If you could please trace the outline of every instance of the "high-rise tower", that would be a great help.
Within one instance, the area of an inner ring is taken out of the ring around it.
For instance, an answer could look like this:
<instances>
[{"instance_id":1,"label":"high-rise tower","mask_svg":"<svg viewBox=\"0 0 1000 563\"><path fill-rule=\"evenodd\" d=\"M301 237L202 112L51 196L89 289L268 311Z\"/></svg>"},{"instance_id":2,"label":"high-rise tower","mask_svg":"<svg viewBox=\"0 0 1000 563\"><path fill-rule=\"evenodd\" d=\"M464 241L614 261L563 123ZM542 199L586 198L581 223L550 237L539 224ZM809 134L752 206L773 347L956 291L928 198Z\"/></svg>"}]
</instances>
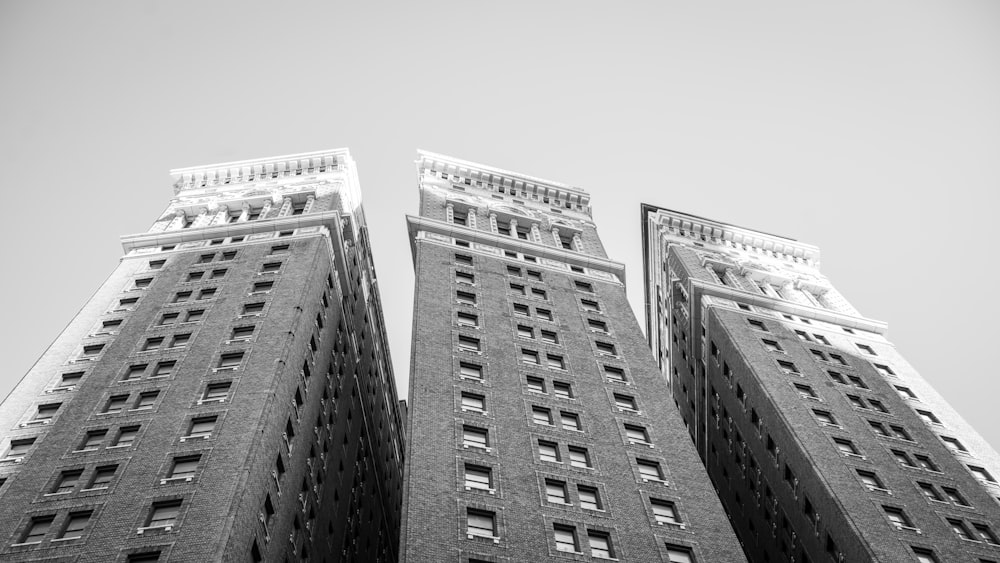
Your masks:
<instances>
[{"instance_id":1,"label":"high-rise tower","mask_svg":"<svg viewBox=\"0 0 1000 563\"><path fill-rule=\"evenodd\" d=\"M577 188L421 151L417 162L421 215L408 217L416 277L402 552L404 562L521 562L549 560L660 562L740 562L744 556L682 424L626 299L623 266L607 258L591 217L588 195Z\"/></svg>"},{"instance_id":2,"label":"high-rise tower","mask_svg":"<svg viewBox=\"0 0 1000 563\"><path fill-rule=\"evenodd\" d=\"M0 407L0 559L95 562L202 561L287 561L314 556L325 561L395 561L397 556L403 437L356 169L346 149L174 170L175 198L147 233L122 237L125 253L119 265Z\"/></svg>"},{"instance_id":3,"label":"high-rise tower","mask_svg":"<svg viewBox=\"0 0 1000 563\"><path fill-rule=\"evenodd\" d=\"M647 329L650 344L703 460L751 561L1000 562L1000 485L1000 457L913 368L886 338L886 324L861 316L819 271L819 250L809 244L645 204L642 208Z\"/></svg>"}]
</instances>

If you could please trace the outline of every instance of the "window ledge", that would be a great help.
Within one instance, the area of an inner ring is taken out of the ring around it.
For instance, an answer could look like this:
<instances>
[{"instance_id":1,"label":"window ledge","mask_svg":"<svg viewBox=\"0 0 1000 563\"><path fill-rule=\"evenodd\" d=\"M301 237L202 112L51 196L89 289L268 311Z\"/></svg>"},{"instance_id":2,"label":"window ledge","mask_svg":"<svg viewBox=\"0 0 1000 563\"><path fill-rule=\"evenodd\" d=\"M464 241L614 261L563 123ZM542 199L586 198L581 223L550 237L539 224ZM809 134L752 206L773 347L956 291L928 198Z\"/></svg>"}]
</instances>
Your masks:
<instances>
[{"instance_id":1,"label":"window ledge","mask_svg":"<svg viewBox=\"0 0 1000 563\"><path fill-rule=\"evenodd\" d=\"M891 490L884 488L874 486L870 485L865 485L869 491L882 493L884 494L891 495L893 494Z\"/></svg>"},{"instance_id":2,"label":"window ledge","mask_svg":"<svg viewBox=\"0 0 1000 563\"><path fill-rule=\"evenodd\" d=\"M19 426L22 428L34 426L48 425L51 424L51 419L43 419L41 420L32 420L20 423Z\"/></svg>"},{"instance_id":3,"label":"window ledge","mask_svg":"<svg viewBox=\"0 0 1000 563\"><path fill-rule=\"evenodd\" d=\"M187 441L200 440L208 440L211 436L209 433L204 435L183 436L178 440L183 443Z\"/></svg>"},{"instance_id":4,"label":"window ledge","mask_svg":"<svg viewBox=\"0 0 1000 563\"><path fill-rule=\"evenodd\" d=\"M67 392L72 391L76 389L75 385L71 386L54 387L45 390L45 393L56 393Z\"/></svg>"},{"instance_id":5,"label":"window ledge","mask_svg":"<svg viewBox=\"0 0 1000 563\"><path fill-rule=\"evenodd\" d=\"M230 371L237 371L239 368L239 366L235 366L231 367L220 367L212 368L212 372L215 373L225 372Z\"/></svg>"},{"instance_id":6,"label":"window ledge","mask_svg":"<svg viewBox=\"0 0 1000 563\"><path fill-rule=\"evenodd\" d=\"M83 489L82 488L80 492L90 492L97 491L108 490L109 487L105 486L100 486L102 487L96 487Z\"/></svg>"},{"instance_id":7,"label":"window ledge","mask_svg":"<svg viewBox=\"0 0 1000 563\"><path fill-rule=\"evenodd\" d=\"M845 452L841 452L842 456L849 457L862 460L867 460L866 456L859 454Z\"/></svg>"},{"instance_id":8,"label":"window ledge","mask_svg":"<svg viewBox=\"0 0 1000 563\"><path fill-rule=\"evenodd\" d=\"M642 477L641 480L644 483L657 483L661 484L668 487L669 483L665 480L646 477Z\"/></svg>"},{"instance_id":9,"label":"window ledge","mask_svg":"<svg viewBox=\"0 0 1000 563\"><path fill-rule=\"evenodd\" d=\"M465 491L481 491L486 492L491 495L495 495L495 489L491 488L480 487L476 487L465 485Z\"/></svg>"},{"instance_id":10,"label":"window ledge","mask_svg":"<svg viewBox=\"0 0 1000 563\"><path fill-rule=\"evenodd\" d=\"M131 448L133 444L125 444L121 445L114 445L106 447L106 450L115 449L122 449Z\"/></svg>"},{"instance_id":11,"label":"window ledge","mask_svg":"<svg viewBox=\"0 0 1000 563\"><path fill-rule=\"evenodd\" d=\"M39 545L43 542L39 541L33 541L31 542L24 542L11 544L11 547L18 547L35 545Z\"/></svg>"},{"instance_id":12,"label":"window ledge","mask_svg":"<svg viewBox=\"0 0 1000 563\"><path fill-rule=\"evenodd\" d=\"M47 497L53 497L67 495L72 493L72 491L63 491L65 492L60 492L46 493L42 496Z\"/></svg>"},{"instance_id":13,"label":"window ledge","mask_svg":"<svg viewBox=\"0 0 1000 563\"><path fill-rule=\"evenodd\" d=\"M488 416L488 411L486 411L478 409L462 407L461 410L462 412L473 413L485 416Z\"/></svg>"},{"instance_id":14,"label":"window ledge","mask_svg":"<svg viewBox=\"0 0 1000 563\"><path fill-rule=\"evenodd\" d=\"M77 450L72 450L71 453L82 453L93 452L98 451L99 448L94 447L96 448L89 448Z\"/></svg>"},{"instance_id":15,"label":"window ledge","mask_svg":"<svg viewBox=\"0 0 1000 563\"><path fill-rule=\"evenodd\" d=\"M653 444L648 442L636 440L631 440L631 439L627 441L629 445L633 445L646 446L652 449L652 448L656 447Z\"/></svg>"},{"instance_id":16,"label":"window ledge","mask_svg":"<svg viewBox=\"0 0 1000 563\"><path fill-rule=\"evenodd\" d=\"M910 526L902 525L893 523L897 530L911 532L922 536L922 531L918 528Z\"/></svg>"},{"instance_id":17,"label":"window ledge","mask_svg":"<svg viewBox=\"0 0 1000 563\"><path fill-rule=\"evenodd\" d=\"M224 403L226 400L225 397L220 398L199 399L196 403L198 405L210 404L217 403Z\"/></svg>"},{"instance_id":18,"label":"window ledge","mask_svg":"<svg viewBox=\"0 0 1000 563\"><path fill-rule=\"evenodd\" d=\"M160 484L163 485L170 483L177 482L190 482L193 480L193 476L184 476L182 477L172 477L164 478L160 479Z\"/></svg>"},{"instance_id":19,"label":"window ledge","mask_svg":"<svg viewBox=\"0 0 1000 563\"><path fill-rule=\"evenodd\" d=\"M493 543L498 544L500 543L500 538L493 536L485 536L474 534L467 534L467 539L481 538L482 539L489 539L493 541Z\"/></svg>"},{"instance_id":20,"label":"window ledge","mask_svg":"<svg viewBox=\"0 0 1000 563\"><path fill-rule=\"evenodd\" d=\"M682 530L686 530L686 524L682 523L668 522L663 522L657 521L657 524L661 526L665 526Z\"/></svg>"},{"instance_id":21,"label":"window ledge","mask_svg":"<svg viewBox=\"0 0 1000 563\"><path fill-rule=\"evenodd\" d=\"M169 525L165 526L157 526L139 527L136 532L141 535L149 531L158 531L169 532L173 530L173 525Z\"/></svg>"},{"instance_id":22,"label":"window ledge","mask_svg":"<svg viewBox=\"0 0 1000 563\"><path fill-rule=\"evenodd\" d=\"M60 542L65 542L82 539L83 535L79 536L59 538L54 538L49 542L53 543Z\"/></svg>"},{"instance_id":23,"label":"window ledge","mask_svg":"<svg viewBox=\"0 0 1000 563\"><path fill-rule=\"evenodd\" d=\"M484 447L476 445L467 444L463 444L463 449L470 449L479 450L483 451L487 453L492 453L492 448L488 447Z\"/></svg>"}]
</instances>

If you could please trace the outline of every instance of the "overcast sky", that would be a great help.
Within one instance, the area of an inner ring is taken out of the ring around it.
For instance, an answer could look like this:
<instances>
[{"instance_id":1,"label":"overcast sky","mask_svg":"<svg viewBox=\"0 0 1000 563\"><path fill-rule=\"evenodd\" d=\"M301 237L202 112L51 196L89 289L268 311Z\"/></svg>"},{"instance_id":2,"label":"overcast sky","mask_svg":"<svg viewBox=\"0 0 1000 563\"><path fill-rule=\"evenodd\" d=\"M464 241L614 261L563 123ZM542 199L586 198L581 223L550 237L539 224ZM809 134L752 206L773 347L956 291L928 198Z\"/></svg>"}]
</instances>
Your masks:
<instances>
[{"instance_id":1,"label":"overcast sky","mask_svg":"<svg viewBox=\"0 0 1000 563\"><path fill-rule=\"evenodd\" d=\"M637 315L643 314L638 205L647 202L820 245L825 273L865 316L889 322L889 336L905 356L995 447L1000 445L995 403L1000 386L992 356L997 340L996 204L1000 173L1000 3L993 0L786 2L376 2L60 2L0 0L0 164L6 213L0 227L5 244L0 290L1 398L23 375L114 268L121 254L119 235L145 231L173 196L168 169L348 146L358 163L400 396L406 398L413 280L403 215L417 212L415 149L421 148L579 186L591 193L595 219L610 256L627 264L629 295Z\"/></svg>"}]
</instances>

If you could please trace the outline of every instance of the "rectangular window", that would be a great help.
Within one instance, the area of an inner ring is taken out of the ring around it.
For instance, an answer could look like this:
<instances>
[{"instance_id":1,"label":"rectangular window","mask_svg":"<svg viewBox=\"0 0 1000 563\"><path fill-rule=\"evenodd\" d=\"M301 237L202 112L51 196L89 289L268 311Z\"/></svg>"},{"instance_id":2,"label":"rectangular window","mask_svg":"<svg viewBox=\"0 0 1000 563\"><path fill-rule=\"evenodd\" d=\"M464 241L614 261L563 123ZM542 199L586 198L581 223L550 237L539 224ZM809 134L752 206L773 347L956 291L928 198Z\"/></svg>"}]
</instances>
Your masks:
<instances>
[{"instance_id":1,"label":"rectangular window","mask_svg":"<svg viewBox=\"0 0 1000 563\"><path fill-rule=\"evenodd\" d=\"M864 353L870 355L877 355L873 348L865 344L856 343L857 348Z\"/></svg>"},{"instance_id":2,"label":"rectangular window","mask_svg":"<svg viewBox=\"0 0 1000 563\"><path fill-rule=\"evenodd\" d=\"M543 320L549 321L553 321L554 319L552 312L548 309L541 308L537 306L535 309L536 317Z\"/></svg>"},{"instance_id":3,"label":"rectangular window","mask_svg":"<svg viewBox=\"0 0 1000 563\"><path fill-rule=\"evenodd\" d=\"M237 254L237 251L226 251L228 252L223 252L220 260L223 261L229 261L234 260Z\"/></svg>"},{"instance_id":4,"label":"rectangular window","mask_svg":"<svg viewBox=\"0 0 1000 563\"><path fill-rule=\"evenodd\" d=\"M133 410L148 410L153 408L160 391L150 391L146 392L140 393L136 401L133 406Z\"/></svg>"},{"instance_id":5,"label":"rectangular window","mask_svg":"<svg viewBox=\"0 0 1000 563\"><path fill-rule=\"evenodd\" d=\"M600 497L599 491L597 488L583 485L577 485L578 495L580 502L582 508L593 510L603 510L603 506Z\"/></svg>"},{"instance_id":6,"label":"rectangular window","mask_svg":"<svg viewBox=\"0 0 1000 563\"><path fill-rule=\"evenodd\" d=\"M601 310L599 303L596 301L585 299L581 299L580 302L582 307L585 311L594 312L600 312Z\"/></svg>"},{"instance_id":7,"label":"rectangular window","mask_svg":"<svg viewBox=\"0 0 1000 563\"><path fill-rule=\"evenodd\" d=\"M900 529L913 529L912 522L906 514L901 508L883 505L883 509L890 522Z\"/></svg>"},{"instance_id":8,"label":"rectangular window","mask_svg":"<svg viewBox=\"0 0 1000 563\"><path fill-rule=\"evenodd\" d=\"M462 392L461 397L461 407L463 411L469 411L481 413L485 413L485 397L481 395L466 392Z\"/></svg>"},{"instance_id":9,"label":"rectangular window","mask_svg":"<svg viewBox=\"0 0 1000 563\"><path fill-rule=\"evenodd\" d=\"M627 441L632 444L641 444L645 445L649 444L649 438L647 430L641 426L629 424L624 425Z\"/></svg>"},{"instance_id":10,"label":"rectangular window","mask_svg":"<svg viewBox=\"0 0 1000 563\"><path fill-rule=\"evenodd\" d=\"M594 289L592 284L588 282L584 282L579 280L574 280L574 284L575 288L579 291L590 293L594 293Z\"/></svg>"},{"instance_id":11,"label":"rectangular window","mask_svg":"<svg viewBox=\"0 0 1000 563\"><path fill-rule=\"evenodd\" d=\"M561 427L566 430L582 431L582 427L580 419L578 414L564 411L560 411L560 415Z\"/></svg>"},{"instance_id":12,"label":"rectangular window","mask_svg":"<svg viewBox=\"0 0 1000 563\"><path fill-rule=\"evenodd\" d=\"M860 454L855 445L850 440L842 438L834 438L835 445L841 453L848 456L860 457Z\"/></svg>"},{"instance_id":13,"label":"rectangular window","mask_svg":"<svg viewBox=\"0 0 1000 563\"><path fill-rule=\"evenodd\" d=\"M525 286L521 284L513 283L509 284L510 289L514 294L519 295L526 295Z\"/></svg>"},{"instance_id":14,"label":"rectangular window","mask_svg":"<svg viewBox=\"0 0 1000 563\"><path fill-rule=\"evenodd\" d=\"M675 504L669 501L654 498L650 498L650 501L655 521L661 525L678 525L682 523L679 517Z\"/></svg>"},{"instance_id":15,"label":"rectangular window","mask_svg":"<svg viewBox=\"0 0 1000 563\"><path fill-rule=\"evenodd\" d=\"M83 536L83 532L89 522L93 511L71 512L67 519L62 531L59 535L59 539L75 539Z\"/></svg>"},{"instance_id":16,"label":"rectangular window","mask_svg":"<svg viewBox=\"0 0 1000 563\"><path fill-rule=\"evenodd\" d=\"M166 501L153 503L146 527L149 528L170 528L175 525L179 514L182 502L181 500Z\"/></svg>"},{"instance_id":17,"label":"rectangular window","mask_svg":"<svg viewBox=\"0 0 1000 563\"><path fill-rule=\"evenodd\" d=\"M534 332L533 328L528 326L522 325L517 325L517 336L523 338L534 339Z\"/></svg>"},{"instance_id":18,"label":"rectangular window","mask_svg":"<svg viewBox=\"0 0 1000 563\"><path fill-rule=\"evenodd\" d=\"M260 273L274 273L279 271L283 262L268 262L261 265Z\"/></svg>"},{"instance_id":19,"label":"rectangular window","mask_svg":"<svg viewBox=\"0 0 1000 563\"><path fill-rule=\"evenodd\" d=\"M455 262L459 264L468 265L470 266L473 265L473 260L472 256L461 254L455 253Z\"/></svg>"},{"instance_id":20,"label":"rectangular window","mask_svg":"<svg viewBox=\"0 0 1000 563\"><path fill-rule=\"evenodd\" d=\"M533 287L531 290L532 296L541 299L547 299L547 292L542 289Z\"/></svg>"},{"instance_id":21,"label":"rectangular window","mask_svg":"<svg viewBox=\"0 0 1000 563\"><path fill-rule=\"evenodd\" d=\"M495 518L495 513L489 511L467 508L467 535L470 537L478 537L493 538L497 537Z\"/></svg>"},{"instance_id":22,"label":"rectangular window","mask_svg":"<svg viewBox=\"0 0 1000 563\"><path fill-rule=\"evenodd\" d=\"M887 365L875 363L873 365L876 370L882 375L886 377L893 377L897 374Z\"/></svg>"},{"instance_id":23,"label":"rectangular window","mask_svg":"<svg viewBox=\"0 0 1000 563\"><path fill-rule=\"evenodd\" d=\"M240 365L243 358L244 352L241 351L235 352L223 354L220 358L218 366L218 369L237 369Z\"/></svg>"},{"instance_id":24,"label":"rectangular window","mask_svg":"<svg viewBox=\"0 0 1000 563\"><path fill-rule=\"evenodd\" d=\"M49 531L54 520L54 516L39 516L31 519L21 538L19 543L25 544L40 543Z\"/></svg>"},{"instance_id":25,"label":"rectangular window","mask_svg":"<svg viewBox=\"0 0 1000 563\"><path fill-rule=\"evenodd\" d=\"M263 312L265 304L262 302L257 303L250 303L244 304L242 312L242 316L254 316L259 315Z\"/></svg>"},{"instance_id":26,"label":"rectangular window","mask_svg":"<svg viewBox=\"0 0 1000 563\"><path fill-rule=\"evenodd\" d=\"M613 393L615 404L619 409L636 412L638 411L635 398L629 395Z\"/></svg>"},{"instance_id":27,"label":"rectangular window","mask_svg":"<svg viewBox=\"0 0 1000 563\"><path fill-rule=\"evenodd\" d=\"M227 272L227 269L223 268L224 269L218 269L212 270L211 274L210 279L217 279L223 277L224 277Z\"/></svg>"},{"instance_id":28,"label":"rectangular window","mask_svg":"<svg viewBox=\"0 0 1000 563\"><path fill-rule=\"evenodd\" d=\"M764 323L757 319L748 319L749 325L753 328L760 331L769 332Z\"/></svg>"},{"instance_id":29,"label":"rectangular window","mask_svg":"<svg viewBox=\"0 0 1000 563\"><path fill-rule=\"evenodd\" d=\"M558 344L558 336L556 332L552 331L544 330L540 330L540 336L542 341L548 344Z\"/></svg>"},{"instance_id":30,"label":"rectangular window","mask_svg":"<svg viewBox=\"0 0 1000 563\"><path fill-rule=\"evenodd\" d=\"M783 352L783 349L777 341L766 339L762 339L762 342L766 350L773 352Z\"/></svg>"},{"instance_id":31,"label":"rectangular window","mask_svg":"<svg viewBox=\"0 0 1000 563\"><path fill-rule=\"evenodd\" d=\"M531 392L543 394L546 393L544 380L540 378L531 376L526 376L526 383L527 389Z\"/></svg>"},{"instance_id":32,"label":"rectangular window","mask_svg":"<svg viewBox=\"0 0 1000 563\"><path fill-rule=\"evenodd\" d=\"M206 417L200 417L192 419L186 438L189 439L206 439L211 436L215 428L218 416L208 416Z\"/></svg>"},{"instance_id":33,"label":"rectangular window","mask_svg":"<svg viewBox=\"0 0 1000 563\"><path fill-rule=\"evenodd\" d=\"M158 363L151 377L166 377L172 375L176 362L171 360L172 361L163 361Z\"/></svg>"},{"instance_id":34,"label":"rectangular window","mask_svg":"<svg viewBox=\"0 0 1000 563\"><path fill-rule=\"evenodd\" d=\"M967 449L958 439L951 437L945 436L941 436L941 440L944 442L945 446L949 448L952 452L959 453L968 453Z\"/></svg>"},{"instance_id":35,"label":"rectangular window","mask_svg":"<svg viewBox=\"0 0 1000 563\"><path fill-rule=\"evenodd\" d=\"M489 443L488 432L486 429L464 425L463 426L463 447L469 448L469 447L489 450Z\"/></svg>"},{"instance_id":36,"label":"rectangular window","mask_svg":"<svg viewBox=\"0 0 1000 563\"><path fill-rule=\"evenodd\" d=\"M967 467L974 476L979 480L988 482L992 483L996 483L996 481L992 475L984 468L976 466L968 465Z\"/></svg>"},{"instance_id":37,"label":"rectangular window","mask_svg":"<svg viewBox=\"0 0 1000 563\"><path fill-rule=\"evenodd\" d=\"M959 506L967 507L970 506L961 493L957 489L950 487L946 487L942 486L942 490L951 502Z\"/></svg>"},{"instance_id":38,"label":"rectangular window","mask_svg":"<svg viewBox=\"0 0 1000 563\"><path fill-rule=\"evenodd\" d=\"M195 475L201 455L194 455L175 457L172 462L171 467L167 476L169 479L184 480L191 481Z\"/></svg>"},{"instance_id":39,"label":"rectangular window","mask_svg":"<svg viewBox=\"0 0 1000 563\"><path fill-rule=\"evenodd\" d=\"M462 271L456 271L456 282L470 285L475 283L475 276L471 273L466 272Z\"/></svg>"},{"instance_id":40,"label":"rectangular window","mask_svg":"<svg viewBox=\"0 0 1000 563\"><path fill-rule=\"evenodd\" d=\"M521 348L521 359L523 363L531 364L536 365L540 365L539 355L537 351L525 349Z\"/></svg>"},{"instance_id":41,"label":"rectangular window","mask_svg":"<svg viewBox=\"0 0 1000 563\"><path fill-rule=\"evenodd\" d=\"M217 288L207 288L199 291L197 298L199 300L208 300L213 298L217 292Z\"/></svg>"},{"instance_id":42,"label":"rectangular window","mask_svg":"<svg viewBox=\"0 0 1000 563\"><path fill-rule=\"evenodd\" d=\"M155 260L149 261L148 266L150 270L157 270L162 268L166 260L162 259L163 260Z\"/></svg>"},{"instance_id":43,"label":"rectangular window","mask_svg":"<svg viewBox=\"0 0 1000 563\"><path fill-rule=\"evenodd\" d=\"M215 402L224 402L228 397L232 383L227 381L225 382L218 382L209 384L206 388L201 400L201 403Z\"/></svg>"},{"instance_id":44,"label":"rectangular window","mask_svg":"<svg viewBox=\"0 0 1000 563\"><path fill-rule=\"evenodd\" d=\"M591 330L597 332L606 334L609 332L607 323L603 321L588 318L587 320L588 326Z\"/></svg>"},{"instance_id":45,"label":"rectangular window","mask_svg":"<svg viewBox=\"0 0 1000 563\"><path fill-rule=\"evenodd\" d=\"M821 350L809 349L814 358L819 361L828 361L827 357Z\"/></svg>"},{"instance_id":46,"label":"rectangular window","mask_svg":"<svg viewBox=\"0 0 1000 563\"><path fill-rule=\"evenodd\" d=\"M465 465L465 475L464 480L466 489L488 490L492 490L492 473L491 468L467 463Z\"/></svg>"},{"instance_id":47,"label":"rectangular window","mask_svg":"<svg viewBox=\"0 0 1000 563\"><path fill-rule=\"evenodd\" d=\"M186 347L190 339L191 335L189 332L184 334L177 334L173 336L171 341L170 348L177 348Z\"/></svg>"},{"instance_id":48,"label":"rectangular window","mask_svg":"<svg viewBox=\"0 0 1000 563\"><path fill-rule=\"evenodd\" d=\"M474 327L478 327L478 316L474 314L461 311L456 312L457 323L459 326Z\"/></svg>"},{"instance_id":49,"label":"rectangular window","mask_svg":"<svg viewBox=\"0 0 1000 563\"><path fill-rule=\"evenodd\" d=\"M50 494L64 494L72 492L73 490L79 482L82 475L82 470L63 471L59 478L50 492Z\"/></svg>"},{"instance_id":50,"label":"rectangular window","mask_svg":"<svg viewBox=\"0 0 1000 563\"><path fill-rule=\"evenodd\" d=\"M481 366L475 364L464 362L459 363L461 377L471 379L482 381L483 377Z\"/></svg>"},{"instance_id":51,"label":"rectangular window","mask_svg":"<svg viewBox=\"0 0 1000 563\"><path fill-rule=\"evenodd\" d=\"M915 463L911 459L909 455L905 452L898 450L890 450L894 458L901 465L909 467L916 467Z\"/></svg>"},{"instance_id":52,"label":"rectangular window","mask_svg":"<svg viewBox=\"0 0 1000 563\"><path fill-rule=\"evenodd\" d=\"M106 414L111 413L121 413L127 403L129 394L122 394L120 395L114 395L110 397L105 404L101 412Z\"/></svg>"},{"instance_id":53,"label":"rectangular window","mask_svg":"<svg viewBox=\"0 0 1000 563\"><path fill-rule=\"evenodd\" d=\"M252 287L251 294L264 294L269 292L273 289L274 281L265 281L263 282L258 282L254 283Z\"/></svg>"},{"instance_id":54,"label":"rectangular window","mask_svg":"<svg viewBox=\"0 0 1000 563\"><path fill-rule=\"evenodd\" d=\"M549 503L568 504L567 497L566 482L552 479L545 479L546 498Z\"/></svg>"},{"instance_id":55,"label":"rectangular window","mask_svg":"<svg viewBox=\"0 0 1000 563\"><path fill-rule=\"evenodd\" d=\"M140 426L129 426L120 428L114 442L111 447L129 447L133 445L137 437Z\"/></svg>"},{"instance_id":56,"label":"rectangular window","mask_svg":"<svg viewBox=\"0 0 1000 563\"><path fill-rule=\"evenodd\" d=\"M528 306L523 304L518 303L514 303L513 306L514 314L517 316L530 317L530 311Z\"/></svg>"},{"instance_id":57,"label":"rectangular window","mask_svg":"<svg viewBox=\"0 0 1000 563\"><path fill-rule=\"evenodd\" d=\"M590 544L591 554L594 557L610 559L614 557L614 552L612 546L610 535L608 533L594 530L588 530L588 539Z\"/></svg>"},{"instance_id":58,"label":"rectangular window","mask_svg":"<svg viewBox=\"0 0 1000 563\"><path fill-rule=\"evenodd\" d=\"M77 451L93 451L98 449L103 442L108 431L104 429L99 430L92 430L87 432Z\"/></svg>"},{"instance_id":59,"label":"rectangular window","mask_svg":"<svg viewBox=\"0 0 1000 563\"><path fill-rule=\"evenodd\" d=\"M553 369L566 370L565 363L563 356L559 355L551 354L546 354L546 366Z\"/></svg>"},{"instance_id":60,"label":"rectangular window","mask_svg":"<svg viewBox=\"0 0 1000 563\"><path fill-rule=\"evenodd\" d=\"M255 330L255 325L247 325L243 326L234 327L230 336L230 341L246 341L251 339Z\"/></svg>"},{"instance_id":61,"label":"rectangular window","mask_svg":"<svg viewBox=\"0 0 1000 563\"><path fill-rule=\"evenodd\" d=\"M802 398L809 399L818 399L818 396L811 386L796 383L794 386L797 391Z\"/></svg>"},{"instance_id":62,"label":"rectangular window","mask_svg":"<svg viewBox=\"0 0 1000 563\"><path fill-rule=\"evenodd\" d=\"M475 294L462 291L456 291L456 299L458 303L468 305L476 305L476 296Z\"/></svg>"},{"instance_id":63,"label":"rectangular window","mask_svg":"<svg viewBox=\"0 0 1000 563\"><path fill-rule=\"evenodd\" d=\"M588 450L586 448L577 446L568 446L569 457L571 466L579 468L592 468L591 461Z\"/></svg>"},{"instance_id":64,"label":"rectangular window","mask_svg":"<svg viewBox=\"0 0 1000 563\"><path fill-rule=\"evenodd\" d=\"M623 383L627 382L624 370L620 368L611 366L604 365L603 367L605 375L608 380Z\"/></svg>"},{"instance_id":65,"label":"rectangular window","mask_svg":"<svg viewBox=\"0 0 1000 563\"><path fill-rule=\"evenodd\" d=\"M543 407L533 406L531 410L532 412L532 421L537 424L552 426L552 418L551 411L548 409Z\"/></svg>"},{"instance_id":66,"label":"rectangular window","mask_svg":"<svg viewBox=\"0 0 1000 563\"><path fill-rule=\"evenodd\" d=\"M785 373L791 375L801 375L801 374L796 365L792 362L784 360L778 360L777 362L781 370Z\"/></svg>"},{"instance_id":67,"label":"rectangular window","mask_svg":"<svg viewBox=\"0 0 1000 563\"><path fill-rule=\"evenodd\" d=\"M471 337L464 335L458 335L458 346L460 350L476 352L481 351L480 344L480 339Z\"/></svg>"},{"instance_id":68,"label":"rectangular window","mask_svg":"<svg viewBox=\"0 0 1000 563\"><path fill-rule=\"evenodd\" d=\"M579 552L578 542L575 527L559 524L553 524L556 547L557 551L573 553Z\"/></svg>"},{"instance_id":69,"label":"rectangular window","mask_svg":"<svg viewBox=\"0 0 1000 563\"><path fill-rule=\"evenodd\" d=\"M104 348L105 344L97 344L95 345L88 345L83 347L83 357L91 358L99 355Z\"/></svg>"},{"instance_id":70,"label":"rectangular window","mask_svg":"<svg viewBox=\"0 0 1000 563\"><path fill-rule=\"evenodd\" d=\"M560 463L560 458L557 444L552 442L538 440L539 456L541 460L556 463Z\"/></svg>"},{"instance_id":71,"label":"rectangular window","mask_svg":"<svg viewBox=\"0 0 1000 563\"><path fill-rule=\"evenodd\" d=\"M553 383L553 392L555 396L560 398L567 399L572 399L573 397L572 389L571 384L565 382L555 381Z\"/></svg>"},{"instance_id":72,"label":"rectangular window","mask_svg":"<svg viewBox=\"0 0 1000 563\"><path fill-rule=\"evenodd\" d=\"M640 476L643 481L648 481L663 482L664 480L662 470L658 462L641 459L637 459L636 462Z\"/></svg>"},{"instance_id":73,"label":"rectangular window","mask_svg":"<svg viewBox=\"0 0 1000 563\"><path fill-rule=\"evenodd\" d=\"M616 347L611 343L599 341L595 341L595 345L599 353L612 356L617 356Z\"/></svg>"},{"instance_id":74,"label":"rectangular window","mask_svg":"<svg viewBox=\"0 0 1000 563\"><path fill-rule=\"evenodd\" d=\"M830 426L839 426L834 416L831 412L816 409L812 409L816 417L822 424Z\"/></svg>"}]
</instances>

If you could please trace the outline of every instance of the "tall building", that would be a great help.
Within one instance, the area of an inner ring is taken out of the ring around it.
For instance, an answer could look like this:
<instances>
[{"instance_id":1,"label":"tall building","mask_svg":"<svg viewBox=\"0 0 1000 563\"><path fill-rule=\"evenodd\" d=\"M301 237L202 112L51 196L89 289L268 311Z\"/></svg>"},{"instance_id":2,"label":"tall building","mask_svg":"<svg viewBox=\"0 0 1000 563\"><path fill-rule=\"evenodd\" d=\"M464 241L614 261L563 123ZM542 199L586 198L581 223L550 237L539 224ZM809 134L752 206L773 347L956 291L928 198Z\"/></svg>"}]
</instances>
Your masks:
<instances>
[{"instance_id":1,"label":"tall building","mask_svg":"<svg viewBox=\"0 0 1000 563\"><path fill-rule=\"evenodd\" d=\"M861 316L819 271L819 248L785 238L645 204L642 211L648 340L691 436L752 561L862 561L940 563L1000 561L1000 485L1000 457L909 364L886 337L887 324Z\"/></svg>"},{"instance_id":2,"label":"tall building","mask_svg":"<svg viewBox=\"0 0 1000 563\"><path fill-rule=\"evenodd\" d=\"M403 562L515 563L548 560L659 562L741 562L744 556L660 376L626 298L624 267L607 258L592 218L588 195L578 188L421 151L418 158L420 215L407 217L416 275L402 550Z\"/></svg>"},{"instance_id":3,"label":"tall building","mask_svg":"<svg viewBox=\"0 0 1000 563\"><path fill-rule=\"evenodd\" d=\"M397 561L404 440L356 169L346 149L174 170L174 199L146 233L122 237L125 252L118 266L0 407L0 561L146 562L153 561Z\"/></svg>"}]
</instances>

